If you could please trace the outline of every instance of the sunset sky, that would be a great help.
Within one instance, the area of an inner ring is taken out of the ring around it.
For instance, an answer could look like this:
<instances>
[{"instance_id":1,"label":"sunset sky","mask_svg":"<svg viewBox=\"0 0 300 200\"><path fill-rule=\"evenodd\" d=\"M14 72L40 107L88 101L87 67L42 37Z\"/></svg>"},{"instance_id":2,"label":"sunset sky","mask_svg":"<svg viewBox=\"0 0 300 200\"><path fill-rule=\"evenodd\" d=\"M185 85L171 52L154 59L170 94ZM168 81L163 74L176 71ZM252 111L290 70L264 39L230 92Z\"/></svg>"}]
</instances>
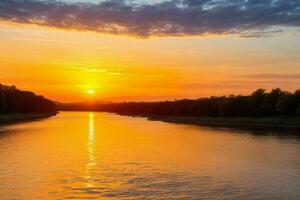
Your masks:
<instances>
[{"instance_id":1,"label":"sunset sky","mask_svg":"<svg viewBox=\"0 0 300 200\"><path fill-rule=\"evenodd\" d=\"M48 1L44 0L0 0L0 84L16 85L20 89L32 91L58 101L67 102L85 101L93 99L108 101L170 100L184 98L195 98L214 95L247 94L258 88L270 89L277 87L291 91L300 88L300 0L292 0L158 0L154 1L112 0L103 1L89 0Z\"/></svg>"}]
</instances>

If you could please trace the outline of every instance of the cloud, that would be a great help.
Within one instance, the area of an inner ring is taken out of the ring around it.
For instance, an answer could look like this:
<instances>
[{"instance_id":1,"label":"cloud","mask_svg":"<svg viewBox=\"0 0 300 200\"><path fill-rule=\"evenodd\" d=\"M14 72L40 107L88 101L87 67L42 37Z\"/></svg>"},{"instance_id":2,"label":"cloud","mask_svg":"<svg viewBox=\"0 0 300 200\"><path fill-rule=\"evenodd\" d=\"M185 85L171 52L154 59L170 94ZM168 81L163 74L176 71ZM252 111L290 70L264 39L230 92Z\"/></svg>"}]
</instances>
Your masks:
<instances>
[{"instance_id":1,"label":"cloud","mask_svg":"<svg viewBox=\"0 0 300 200\"><path fill-rule=\"evenodd\" d=\"M33 42L41 42L52 43L56 43L69 44L74 42L71 41L63 40L51 39L34 38L32 37L13 37L12 40L28 41Z\"/></svg>"},{"instance_id":2,"label":"cloud","mask_svg":"<svg viewBox=\"0 0 300 200\"><path fill-rule=\"evenodd\" d=\"M276 27L300 27L300 0L176 0L162 1L155 3L149 3L137 4L129 0L108 0L97 3L76 3L48 0L0 0L0 20L5 21L23 24L32 24L67 29L121 35L128 35L136 37L163 36L177 36L217 34L235 34L247 37L258 37L275 34L281 30Z\"/></svg>"},{"instance_id":3,"label":"cloud","mask_svg":"<svg viewBox=\"0 0 300 200\"><path fill-rule=\"evenodd\" d=\"M106 71L105 69L101 69L95 68L87 67L83 65L75 64L78 66L69 66L65 67L65 69L70 70L80 71L87 72L92 72L101 73L105 73Z\"/></svg>"},{"instance_id":4,"label":"cloud","mask_svg":"<svg viewBox=\"0 0 300 200\"><path fill-rule=\"evenodd\" d=\"M85 65L75 64L70 64L71 66L64 67L65 69L75 71L80 71L90 73L104 73L109 75L118 76L132 76L136 75L134 73L124 72L123 70L117 69L112 69L98 68L86 67ZM78 65L76 66L74 66L74 65Z\"/></svg>"},{"instance_id":5,"label":"cloud","mask_svg":"<svg viewBox=\"0 0 300 200\"><path fill-rule=\"evenodd\" d=\"M241 77L252 79L276 79L276 80L280 79L295 80L300 80L300 74L256 74L252 75L246 75Z\"/></svg>"}]
</instances>

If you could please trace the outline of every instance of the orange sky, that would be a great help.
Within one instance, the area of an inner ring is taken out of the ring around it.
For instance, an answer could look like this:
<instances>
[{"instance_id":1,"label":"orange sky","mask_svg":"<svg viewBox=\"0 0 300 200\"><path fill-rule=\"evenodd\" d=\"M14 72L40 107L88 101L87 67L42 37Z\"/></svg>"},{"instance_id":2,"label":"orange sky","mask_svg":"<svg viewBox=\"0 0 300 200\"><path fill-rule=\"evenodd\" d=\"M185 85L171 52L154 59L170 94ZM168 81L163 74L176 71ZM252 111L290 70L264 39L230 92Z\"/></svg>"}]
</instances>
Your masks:
<instances>
[{"instance_id":1,"label":"orange sky","mask_svg":"<svg viewBox=\"0 0 300 200\"><path fill-rule=\"evenodd\" d=\"M272 37L252 38L242 38L232 35L222 36L218 35L207 37L155 37L139 39L133 37L105 35L98 33L61 30L30 25L15 25L3 22L0 25L0 79L2 84L15 85L21 89L30 90L52 99L64 102L84 101L92 99L108 101L149 100L159 100L185 98L194 98L213 95L236 94L244 94L261 87L268 89L278 87L291 91L299 88L300 82L300 36L285 32ZM88 90L94 90L96 94L88 94Z\"/></svg>"}]
</instances>

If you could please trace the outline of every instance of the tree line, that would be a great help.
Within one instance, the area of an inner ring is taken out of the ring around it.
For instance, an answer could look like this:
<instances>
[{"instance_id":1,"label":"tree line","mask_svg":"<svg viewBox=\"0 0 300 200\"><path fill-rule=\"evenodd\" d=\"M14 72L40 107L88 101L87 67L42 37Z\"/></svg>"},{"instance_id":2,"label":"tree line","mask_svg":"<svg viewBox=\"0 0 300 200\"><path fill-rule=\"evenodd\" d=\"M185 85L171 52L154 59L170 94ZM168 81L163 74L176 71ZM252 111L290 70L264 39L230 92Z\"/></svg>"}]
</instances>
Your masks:
<instances>
[{"instance_id":1,"label":"tree line","mask_svg":"<svg viewBox=\"0 0 300 200\"><path fill-rule=\"evenodd\" d=\"M287 92L278 88L272 90L269 92L263 89L259 89L255 91L250 95L234 95L224 96L195 99L185 99L172 101L154 102L135 102L113 103L100 103L95 105L81 104L82 105L74 104L69 104L62 107L63 110L89 110L110 112L127 115L164 115L187 116L225 117L270 117L274 116L289 117L300 117L300 90L293 92Z\"/></svg>"},{"instance_id":2,"label":"tree line","mask_svg":"<svg viewBox=\"0 0 300 200\"><path fill-rule=\"evenodd\" d=\"M18 89L14 86L8 86L0 84L0 114L19 113L36 113L55 112L56 110L56 104L52 101L41 96L35 95L34 93L27 91L22 91Z\"/></svg>"}]
</instances>

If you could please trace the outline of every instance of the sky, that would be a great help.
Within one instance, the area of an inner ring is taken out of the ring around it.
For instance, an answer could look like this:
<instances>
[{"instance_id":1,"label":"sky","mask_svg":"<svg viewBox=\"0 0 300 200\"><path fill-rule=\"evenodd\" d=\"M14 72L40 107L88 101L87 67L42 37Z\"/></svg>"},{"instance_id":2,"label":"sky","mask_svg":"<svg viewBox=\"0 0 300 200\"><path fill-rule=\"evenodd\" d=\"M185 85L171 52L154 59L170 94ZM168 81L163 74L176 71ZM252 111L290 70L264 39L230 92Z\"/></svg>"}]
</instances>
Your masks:
<instances>
[{"instance_id":1,"label":"sky","mask_svg":"<svg viewBox=\"0 0 300 200\"><path fill-rule=\"evenodd\" d=\"M58 1L34 0L0 0L0 83L10 85L15 85L22 90L29 90L60 102L74 102L91 100L112 101L152 101L234 94L248 94L258 88L272 89L278 87L290 91L299 90L300 80L300 0L159 0L155 1L141 0L85 0L62 0Z\"/></svg>"}]
</instances>

